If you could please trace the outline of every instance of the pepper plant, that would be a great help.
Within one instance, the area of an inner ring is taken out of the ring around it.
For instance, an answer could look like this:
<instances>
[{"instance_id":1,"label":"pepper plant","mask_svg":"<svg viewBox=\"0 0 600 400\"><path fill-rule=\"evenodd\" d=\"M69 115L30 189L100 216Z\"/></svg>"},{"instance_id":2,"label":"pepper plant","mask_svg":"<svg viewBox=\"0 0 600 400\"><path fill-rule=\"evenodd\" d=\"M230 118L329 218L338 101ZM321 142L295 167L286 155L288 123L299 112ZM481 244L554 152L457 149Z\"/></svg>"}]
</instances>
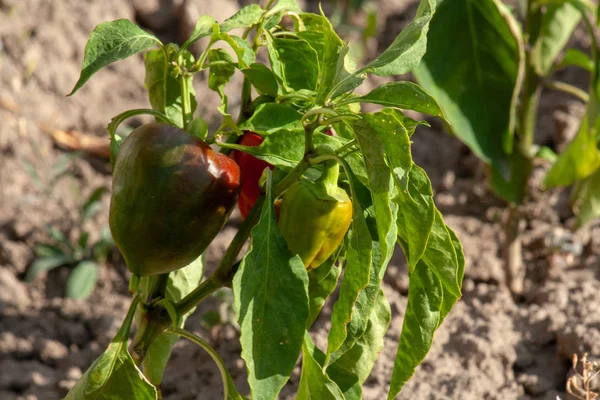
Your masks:
<instances>
[{"instance_id":1,"label":"pepper plant","mask_svg":"<svg viewBox=\"0 0 600 400\"><path fill-rule=\"evenodd\" d=\"M405 109L445 118L436 101L415 83L395 80L361 96L353 93L369 75L390 76L408 73L418 64L426 49L426 34L435 9L433 1L422 0L414 19L384 52L358 69L348 56L348 45L338 36L324 14L303 13L294 0L270 1L264 8L253 3L221 23L202 15L188 40L180 46L163 42L126 19L103 23L94 29L86 46L81 75L73 90L73 94L96 72L112 62L143 52L146 69L145 83L152 108L124 111L109 123L113 172L110 227L131 273L130 289L134 300L120 330L110 345L68 393L66 399L155 399L160 397L160 384L172 347L179 337L190 339L208 352L220 369L226 399L243 399L219 355L201 337L185 329L185 321L197 305L220 288L231 287L252 399L275 399L301 358L302 367L297 399L360 399L363 386L382 348L392 315L382 289L382 279L398 242L406 257L410 276L408 300L388 397L394 398L428 352L435 332L461 295L464 261L461 244L436 207L428 175L411 159L411 138L420 122L403 115ZM242 192L245 218L212 275L204 276L203 252L226 221ZM194 113L197 103L192 83L195 74L205 71L209 88L220 94L221 126L209 133L206 122ZM316 347L308 333L326 301L339 285L339 295L333 305L327 348ZM234 120L224 89L235 73L243 74L239 116ZM124 140L114 134L118 125L129 117L149 113L158 121L136 129ZM200 54L191 54L190 45L204 37L209 42ZM361 113L361 102L381 105L379 112ZM225 44L229 49L214 48L215 43ZM261 137L248 141L240 138L254 135ZM256 61L268 57L267 65ZM247 162L250 156L262 162ZM247 241L250 249L241 253Z\"/></svg>"},{"instance_id":2,"label":"pepper plant","mask_svg":"<svg viewBox=\"0 0 600 400\"><path fill-rule=\"evenodd\" d=\"M499 0L437 0L437 9L428 34L428 52L414 72L419 83L437 99L454 133L481 159L490 165L490 187L509 204L505 218L504 259L507 284L515 294L523 294L525 267L522 261L521 240L523 206L527 200L527 189L536 156L554 162L543 182L544 188L574 185L571 202L577 215L577 227L600 215L598 183L600 179L600 153L598 149L600 114L598 107L600 92L598 45L595 38L595 16L600 15L598 6L588 0L518 0L516 8L511 9ZM540 97L543 87L564 92L568 95L587 103L587 112L578 132L566 150L557 157L549 148L535 145L534 141ZM567 67L575 67L591 73L589 93L557 79L557 72ZM589 33L591 44L590 55L577 48L564 49L581 20Z\"/></svg>"}]
</instances>

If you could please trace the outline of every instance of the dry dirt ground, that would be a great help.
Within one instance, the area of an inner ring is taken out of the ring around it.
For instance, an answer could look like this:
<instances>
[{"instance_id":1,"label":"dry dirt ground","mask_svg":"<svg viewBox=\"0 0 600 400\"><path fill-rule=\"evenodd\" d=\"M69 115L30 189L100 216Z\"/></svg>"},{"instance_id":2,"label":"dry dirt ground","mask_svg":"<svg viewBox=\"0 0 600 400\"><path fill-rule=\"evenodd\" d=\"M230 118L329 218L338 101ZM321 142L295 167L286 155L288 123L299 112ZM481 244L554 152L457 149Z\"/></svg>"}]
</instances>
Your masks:
<instances>
[{"instance_id":1,"label":"dry dirt ground","mask_svg":"<svg viewBox=\"0 0 600 400\"><path fill-rule=\"evenodd\" d=\"M148 106L143 85L143 65L141 56L114 64L97 75L75 97L65 97L77 78L87 36L97 23L118 18L136 19L165 38L177 39L180 32L172 29L174 20L183 33L190 26L172 13L172 1L72 0L0 0L0 247L0 399L54 400L62 397L101 352L118 329L130 301L127 292L127 270L115 251L101 270L101 278L89 301L75 301L63 298L67 268L60 268L26 286L23 275L34 259L32 245L48 238L48 223L74 235L80 202L97 187L110 187L109 169L105 161L85 155L68 160L40 128L40 124L63 129L74 129L103 137L108 120L122 110ZM573 220L567 205L568 191L539 192L533 188L524 226L524 254L527 267L526 296L515 301L504 287L499 244L503 236L498 224L505 206L490 193L485 182L485 169L460 142L444 133L439 122L431 121L433 129L420 128L414 136L413 157L430 174L442 214L463 242L467 262L464 295L438 331L431 352L401 394L401 399L548 399L565 398L564 389L572 354L587 351L592 356L600 355L600 301L598 223L574 234L566 229ZM165 400L222 399L221 377L209 357L194 345L181 341L177 345L162 387ZM395 257L385 280L385 292L395 314L383 353L366 383L364 399L385 398L406 302L408 280L402 256ZM248 392L236 329L227 322L208 329L202 317L216 307L227 317L227 292L201 306L188 321L188 327L208 339L225 360L240 390ZM560 147L581 114L581 104L544 91L537 143ZM414 13L414 1L376 1L381 30L377 40L369 42L368 55L387 44ZM235 0L190 1L184 17L191 20L207 12L222 20L241 6ZM201 87L206 84L200 79L196 83L201 112L215 125L216 96ZM209 261L215 263L235 231L236 216L209 251ZM96 235L107 222L108 195L103 196L103 211L85 227ZM327 328L327 309L317 324L316 339L322 341ZM569 71L562 78L585 88L585 79ZM291 399L299 378L296 374L281 395ZM539 183L548 165L537 165L534 181ZM66 176L55 182L62 163L66 163ZM129 122L134 126L147 120L140 119ZM576 43L585 48L584 39Z\"/></svg>"}]
</instances>

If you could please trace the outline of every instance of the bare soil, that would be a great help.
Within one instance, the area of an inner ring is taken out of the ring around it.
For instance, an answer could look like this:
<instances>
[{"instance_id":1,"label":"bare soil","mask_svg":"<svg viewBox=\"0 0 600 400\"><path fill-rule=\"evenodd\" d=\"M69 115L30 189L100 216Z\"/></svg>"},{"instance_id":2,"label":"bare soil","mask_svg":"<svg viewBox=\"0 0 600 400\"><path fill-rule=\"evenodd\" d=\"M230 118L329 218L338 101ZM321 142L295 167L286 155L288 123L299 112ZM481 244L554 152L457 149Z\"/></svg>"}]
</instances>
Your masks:
<instances>
[{"instance_id":1,"label":"bare soil","mask_svg":"<svg viewBox=\"0 0 600 400\"><path fill-rule=\"evenodd\" d=\"M65 152L56 147L40 125L104 136L109 119L123 110L148 106L143 83L143 61L140 55L115 64L98 74L74 97L65 97L78 77L86 39L97 23L118 18L134 19L165 38L178 41L199 15L209 13L221 20L235 12L241 5L232 0L189 1L183 16L173 10L178 1L154 1L0 0L0 399L52 400L61 398L102 351L118 329L130 301L127 291L128 272L116 250L102 267L100 282L87 302L62 298L68 268L59 268L27 285L23 276L35 258L31 246L48 238L47 224L52 224L75 237L81 201L97 187L110 187L109 165L103 160L85 155L65 161ZM591 356L600 356L600 300L598 222L571 233L572 215L568 206L568 190L540 192L536 189L549 165L537 164L524 224L524 256L527 269L526 294L515 300L505 288L500 253L504 204L491 193L485 182L485 168L459 141L444 132L440 123L431 120L432 128L419 128L414 137L413 151L416 162L427 170L433 184L438 206L463 243L467 264L462 297L437 333L433 348L399 397L403 399L546 399L567 398L564 391L573 353L589 352ZM193 345L181 340L176 347L162 386L165 400L222 399L221 379L209 356ZM204 336L224 358L239 389L249 393L235 326L227 321L229 293L223 292L203 304L188 320L188 328ZM364 388L364 399L379 399L386 396L405 306L408 284L406 265L399 250L385 278L385 291L394 315L383 352ZM536 142L560 149L576 127L583 106L563 96L544 92ZM381 30L378 39L368 43L367 57L383 46L411 19L415 2L411 0L375 0ZM205 76L196 81L200 110L214 127L217 122L217 96L206 90ZM214 266L233 235L240 218L235 215L208 253L209 263ZM86 228L96 236L107 223L109 194L103 197L103 209ZM211 328L202 319L210 309L219 309L226 322ZM318 344L326 340L328 309L324 310L314 334ZM586 79L569 70L561 77L585 89ZM297 373L282 392L282 398L292 398L298 379ZM61 162L67 162L66 176L55 180ZM584 49L588 44L579 35L575 43ZM140 118L129 122L133 127L148 120Z\"/></svg>"}]
</instances>

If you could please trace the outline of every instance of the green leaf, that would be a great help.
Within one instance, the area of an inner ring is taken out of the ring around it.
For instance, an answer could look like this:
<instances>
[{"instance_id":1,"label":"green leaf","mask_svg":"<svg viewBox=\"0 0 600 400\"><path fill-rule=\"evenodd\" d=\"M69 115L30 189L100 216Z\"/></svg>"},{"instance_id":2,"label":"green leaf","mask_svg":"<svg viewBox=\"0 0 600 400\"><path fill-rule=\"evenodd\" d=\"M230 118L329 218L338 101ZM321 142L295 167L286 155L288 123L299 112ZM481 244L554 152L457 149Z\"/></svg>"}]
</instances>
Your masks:
<instances>
[{"instance_id":1,"label":"green leaf","mask_svg":"<svg viewBox=\"0 0 600 400\"><path fill-rule=\"evenodd\" d=\"M239 59L239 69L246 68L254 63L256 56L254 51L250 45L247 41L237 36L232 36L233 40L237 45L237 47L233 47Z\"/></svg>"},{"instance_id":2,"label":"green leaf","mask_svg":"<svg viewBox=\"0 0 600 400\"><path fill-rule=\"evenodd\" d=\"M168 62L163 49L159 49L149 51L144 54L144 61L146 74L144 82L153 110L163 113L165 113L167 93L167 83L173 89L179 86L177 80L168 74ZM176 92L176 90L170 90L172 97Z\"/></svg>"},{"instance_id":3,"label":"green leaf","mask_svg":"<svg viewBox=\"0 0 600 400\"><path fill-rule=\"evenodd\" d=\"M308 312L308 276L300 257L291 253L277 226L271 194L270 174L269 172L266 198L259 222L252 230L250 249L242 261L240 267L233 280L236 313L241 331L242 356L248 369L248 378L253 398L274 399L291 375L303 342Z\"/></svg>"},{"instance_id":4,"label":"green leaf","mask_svg":"<svg viewBox=\"0 0 600 400\"><path fill-rule=\"evenodd\" d=\"M206 140L208 133L208 126L205 120L201 117L195 117L190 123L187 128L187 132L203 140Z\"/></svg>"},{"instance_id":5,"label":"green leaf","mask_svg":"<svg viewBox=\"0 0 600 400\"><path fill-rule=\"evenodd\" d=\"M64 256L55 256L53 257L47 257L41 258L33 262L29 268L25 277L25 281L28 283L32 282L39 274L45 271L48 271L52 269L69 263L73 261L72 257Z\"/></svg>"},{"instance_id":6,"label":"green leaf","mask_svg":"<svg viewBox=\"0 0 600 400\"><path fill-rule=\"evenodd\" d=\"M222 40L227 42L235 53L238 58L238 67L241 69L247 68L250 65L254 63L255 59L255 55L254 51L250 45L247 41L237 36L226 34L228 33L221 33L217 34L212 34L212 41Z\"/></svg>"},{"instance_id":7,"label":"green leaf","mask_svg":"<svg viewBox=\"0 0 600 400\"><path fill-rule=\"evenodd\" d=\"M334 363L328 367L326 371L330 378L337 383L347 400L362 400L362 391L361 387L368 377L383 348L385 334L390 324L391 318L391 309L380 287L373 298L374 308L369 318L366 331L353 347Z\"/></svg>"},{"instance_id":8,"label":"green leaf","mask_svg":"<svg viewBox=\"0 0 600 400\"><path fill-rule=\"evenodd\" d=\"M121 19L113 21L99 24L91 33L85 48L84 58L82 64L82 70L79 78L69 96L73 94L87 82L92 75L104 67L116 61L124 59L139 52L150 49L157 44L161 44L158 38L144 31L127 19Z\"/></svg>"},{"instance_id":9,"label":"green leaf","mask_svg":"<svg viewBox=\"0 0 600 400\"><path fill-rule=\"evenodd\" d=\"M261 145L251 147L228 143L219 144L223 147L240 150L252 155L257 158L265 161L275 166L284 170L288 170L294 167L304 154L303 146L304 144L304 132L299 130L293 130L281 129L267 136Z\"/></svg>"},{"instance_id":10,"label":"green leaf","mask_svg":"<svg viewBox=\"0 0 600 400\"><path fill-rule=\"evenodd\" d=\"M87 249L87 245L89 241L90 234L89 232L81 231L77 243L77 249L76 254L78 253L85 254Z\"/></svg>"},{"instance_id":11,"label":"green leaf","mask_svg":"<svg viewBox=\"0 0 600 400\"><path fill-rule=\"evenodd\" d=\"M309 316L307 322L307 329L309 329L320 313L327 299L336 288L341 272L341 267L336 267L335 262L339 253L336 252L327 262L315 269L308 272L309 282L308 290L309 294Z\"/></svg>"},{"instance_id":12,"label":"green leaf","mask_svg":"<svg viewBox=\"0 0 600 400\"><path fill-rule=\"evenodd\" d=\"M389 399L395 398L406 381L410 378L429 350L435 331L460 297L464 270L464 257L460 243L454 233L444 223L440 212L435 208L433 225L429 225L430 234L425 231L415 233L414 226L406 222L406 206L401 199L397 199L401 207L398 220L399 240L403 247L405 253L411 254L415 235L422 237L428 236L425 249L409 273L409 299L393 373ZM423 170L414 165L408 182L423 181L415 187L409 186L408 194L416 200L421 192L424 199L431 196L431 186ZM418 187L428 186L424 192Z\"/></svg>"},{"instance_id":13,"label":"green leaf","mask_svg":"<svg viewBox=\"0 0 600 400\"><path fill-rule=\"evenodd\" d=\"M352 64L348 59L348 46L341 51L337 64L337 70L334 88L327 97L334 98L351 91L360 85L369 73L381 76L399 75L412 71L419 63L426 51L427 43L427 33L436 5L429 0L422 0L414 20L400 32L391 45L374 60L363 67L355 71Z\"/></svg>"},{"instance_id":14,"label":"green leaf","mask_svg":"<svg viewBox=\"0 0 600 400\"><path fill-rule=\"evenodd\" d=\"M127 341L133 317L138 302L136 298L133 303L123 325L107 349L92 365L69 392L64 400L101 400L124 399L147 400L158 400L158 390L146 380L135 364L127 350Z\"/></svg>"},{"instance_id":15,"label":"green leaf","mask_svg":"<svg viewBox=\"0 0 600 400\"><path fill-rule=\"evenodd\" d=\"M294 39L277 37L267 41L267 45L273 71L281 80L284 86L291 89L296 90L305 89L316 90L320 71L319 68L318 54L310 45L307 41L300 39Z\"/></svg>"},{"instance_id":16,"label":"green leaf","mask_svg":"<svg viewBox=\"0 0 600 400\"><path fill-rule=\"evenodd\" d=\"M393 371L388 400L396 398L403 386L414 373L415 368L422 362L430 348L433 340L434 333L441 321L440 312L442 308L443 296L443 287L438 277L421 261L410 275L408 301Z\"/></svg>"},{"instance_id":17,"label":"green leaf","mask_svg":"<svg viewBox=\"0 0 600 400\"><path fill-rule=\"evenodd\" d=\"M380 241L389 243L382 248L386 259L390 259L395 239L395 230L391 228L391 210L386 210L386 204L390 204L390 191L392 182L388 181L390 172L386 172L386 165L390 168L398 188L401 210L401 215L411 233L409 237L411 246L408 256L409 264L414 266L424 251L428 238L430 228L433 223L433 198L431 185L427 176L423 170L413 164L410 149L410 140L408 131L399 119L404 117L390 109L374 114L362 114L362 120L355 123L354 131L359 142L365 158L365 163L370 179L370 185L377 213L379 234ZM389 240L393 233L394 241Z\"/></svg>"},{"instance_id":18,"label":"green leaf","mask_svg":"<svg viewBox=\"0 0 600 400\"><path fill-rule=\"evenodd\" d=\"M461 295L461 289L464 272L464 257L460 243L452 230L445 225L440 212L436 208L434 221L426 250L414 269L409 274L409 297L391 381L388 399L394 399L398 394L406 382L414 373L415 369L422 361L431 347L434 334L437 329ZM403 247L405 254L410 246L406 239L411 235L404 227L399 217L399 241Z\"/></svg>"},{"instance_id":19,"label":"green leaf","mask_svg":"<svg viewBox=\"0 0 600 400\"><path fill-rule=\"evenodd\" d=\"M110 139L110 157L111 171L113 171L117 156L121 145L123 140L124 139L118 136L112 136Z\"/></svg>"},{"instance_id":20,"label":"green leaf","mask_svg":"<svg viewBox=\"0 0 600 400\"><path fill-rule=\"evenodd\" d=\"M413 165L410 150L410 138L407 130L403 124L398 118L404 117L393 110L386 109L374 114L361 114L362 120L354 122L354 132L358 141L364 149L363 152L367 151L369 155L364 154L367 167L377 159L382 169L384 164L389 165L394 177L400 188L405 189L408 187L408 174Z\"/></svg>"},{"instance_id":21,"label":"green leaf","mask_svg":"<svg viewBox=\"0 0 600 400\"><path fill-rule=\"evenodd\" d=\"M366 77L366 74L355 75L356 66L354 61L349 53L350 45L345 45L341 50L338 58L334 80L334 86L327 96L327 98L334 98L351 91L362 83Z\"/></svg>"},{"instance_id":22,"label":"green leaf","mask_svg":"<svg viewBox=\"0 0 600 400\"><path fill-rule=\"evenodd\" d=\"M163 333L152 344L148 350L142 364L144 373L148 380L153 384L157 386L160 384L174 345L178 338L178 335L171 333ZM204 261L205 255L201 256L184 268L174 271L169 274L169 280L167 285L166 298L171 302L176 303L196 288L202 279L204 268ZM178 327L183 328L186 319L196 309L193 309L186 314L181 316ZM136 317L138 321L144 316L138 314Z\"/></svg>"},{"instance_id":23,"label":"green leaf","mask_svg":"<svg viewBox=\"0 0 600 400\"><path fill-rule=\"evenodd\" d=\"M394 107L406 110L412 110L423 113L444 118L443 112L433 97L428 94L420 87L416 84L407 81L391 82L378 87L373 90L365 96L349 98L345 103L364 102L383 105L383 106Z\"/></svg>"},{"instance_id":24,"label":"green leaf","mask_svg":"<svg viewBox=\"0 0 600 400\"><path fill-rule=\"evenodd\" d=\"M182 46L181 49L186 49L192 44L202 38L208 36L212 33L212 29L213 25L218 22L212 17L207 15L204 15L199 18L191 35Z\"/></svg>"},{"instance_id":25,"label":"green leaf","mask_svg":"<svg viewBox=\"0 0 600 400\"><path fill-rule=\"evenodd\" d=\"M265 38L268 55L271 68L276 77L281 85L283 89L289 90L289 86L285 78L283 62L279 59L279 55L275 48L274 43L274 37L269 34L265 34L264 38Z\"/></svg>"},{"instance_id":26,"label":"green leaf","mask_svg":"<svg viewBox=\"0 0 600 400\"><path fill-rule=\"evenodd\" d=\"M174 56L175 48L170 45L166 45L164 51L160 49L150 51L144 54L144 61L146 69L145 84L153 110L165 115L182 129L183 125L181 85L178 79L173 77L171 73L172 66L170 66L169 59L165 57L165 50L170 56ZM197 106L194 89L190 86L191 94L190 98L191 102L191 113L195 110ZM187 50L181 50L181 57L185 57L188 63L193 62L193 57Z\"/></svg>"},{"instance_id":27,"label":"green leaf","mask_svg":"<svg viewBox=\"0 0 600 400\"><path fill-rule=\"evenodd\" d=\"M461 290L462 276L459 272L464 266L464 262L460 262L461 256L458 255L454 244L453 237L450 233L450 228L445 225L442 215L439 210L435 209L435 218L425 253L423 255L423 260L427 265L440 279L445 291L444 298L444 305L445 309L441 317L444 318L450 310L452 306L462 295Z\"/></svg>"},{"instance_id":28,"label":"green leaf","mask_svg":"<svg viewBox=\"0 0 600 400\"><path fill-rule=\"evenodd\" d=\"M332 356L330 360L335 360L351 348L364 333L374 306L373 300L377 295L384 274L394 250L397 234L396 222L398 209L397 205L392 202L391 195L394 185L392 174L384 155L387 151L384 143L389 140L381 138L389 134L394 135L394 119L388 117L384 112L375 114L362 114L362 120L354 122L354 131L362 151L369 179L370 191L357 182L353 184L356 195L353 204L365 210L369 210L366 220L372 239L371 248L372 260L368 285L359 292L350 321L346 326L347 335L343 344ZM396 140L390 148L391 152L397 151L397 147L402 147ZM410 152L408 152L408 162L410 163Z\"/></svg>"},{"instance_id":29,"label":"green leaf","mask_svg":"<svg viewBox=\"0 0 600 400\"><path fill-rule=\"evenodd\" d=\"M251 27L255 25L259 22L261 17L264 12L260 6L256 4L251 4L244 7L231 17L227 19L222 23L220 25L220 32L227 32L233 29L242 28L247 28Z\"/></svg>"},{"instance_id":30,"label":"green leaf","mask_svg":"<svg viewBox=\"0 0 600 400\"><path fill-rule=\"evenodd\" d=\"M313 354L316 352L320 352L313 343L308 333L306 332L302 349L302 370L296 400L344 400L344 397L340 389L335 382L332 381L323 370L323 366L319 363Z\"/></svg>"},{"instance_id":31,"label":"green leaf","mask_svg":"<svg viewBox=\"0 0 600 400\"><path fill-rule=\"evenodd\" d=\"M98 277L98 271L99 267L95 262L89 261L82 261L72 270L66 283L66 297L76 299L86 299L94 290Z\"/></svg>"},{"instance_id":32,"label":"green leaf","mask_svg":"<svg viewBox=\"0 0 600 400\"><path fill-rule=\"evenodd\" d=\"M582 68L590 72L592 72L594 68L594 63L588 55L582 51L578 49L567 49L563 58L555 69L560 69L571 66L574 66Z\"/></svg>"},{"instance_id":33,"label":"green leaf","mask_svg":"<svg viewBox=\"0 0 600 400\"><path fill-rule=\"evenodd\" d=\"M307 41L316 52L318 57L319 71L317 97L317 104L323 104L327 95L332 88L336 77L338 60L344 48L344 42L337 34L333 28L329 20L323 15L319 15L308 13L304 13L300 15L306 30L298 33L298 37Z\"/></svg>"},{"instance_id":34,"label":"green leaf","mask_svg":"<svg viewBox=\"0 0 600 400\"><path fill-rule=\"evenodd\" d=\"M572 203L573 203L577 218L576 218L578 227L581 227L600 216L600 169L598 169L590 176L582 180L577 182L571 195Z\"/></svg>"},{"instance_id":35,"label":"green leaf","mask_svg":"<svg viewBox=\"0 0 600 400\"><path fill-rule=\"evenodd\" d=\"M273 72L263 64L254 63L249 66L251 67L240 70L260 94L266 94L277 98L278 90L278 84L275 76Z\"/></svg>"},{"instance_id":36,"label":"green leaf","mask_svg":"<svg viewBox=\"0 0 600 400\"><path fill-rule=\"evenodd\" d=\"M218 108L219 112L225 116L229 116L228 111L228 98L225 93L225 85L229 82L235 71L235 62L228 52L222 49L210 49L208 57L212 64L209 70L209 74L208 87L218 93L221 98L221 104Z\"/></svg>"},{"instance_id":37,"label":"green leaf","mask_svg":"<svg viewBox=\"0 0 600 400\"><path fill-rule=\"evenodd\" d=\"M249 130L260 133L269 134L283 129L294 130L304 130L301 121L302 115L292 107L276 103L267 103L259 105L251 117L238 127L242 130Z\"/></svg>"},{"instance_id":38,"label":"green leaf","mask_svg":"<svg viewBox=\"0 0 600 400\"><path fill-rule=\"evenodd\" d=\"M549 4L544 6L544 10L541 14L539 34L533 50L536 55L533 58L538 60L538 73L542 76L548 76L552 70L553 64L568 41L581 18L580 12L575 7L566 2L562 4Z\"/></svg>"},{"instance_id":39,"label":"green leaf","mask_svg":"<svg viewBox=\"0 0 600 400\"><path fill-rule=\"evenodd\" d=\"M212 64L209 70L209 74L208 87L220 94L221 97L224 97L224 86L229 82L235 71L235 62L228 52L222 49L211 49L208 56L211 64Z\"/></svg>"},{"instance_id":40,"label":"green leaf","mask_svg":"<svg viewBox=\"0 0 600 400\"><path fill-rule=\"evenodd\" d=\"M446 226L446 229L449 235L453 245L455 251L454 252L456 256L457 268L457 280L459 288L462 290L462 286L464 277L465 260L462 243L461 243L456 234L450 227Z\"/></svg>"},{"instance_id":41,"label":"green leaf","mask_svg":"<svg viewBox=\"0 0 600 400\"><path fill-rule=\"evenodd\" d=\"M428 0L422 0L414 20L405 28L401 32L390 46L380 54L377 58L358 70L356 74L367 73L371 73L380 76L400 75L412 71L419 63L426 51L427 43L427 33L429 29L429 25L435 10L435 4Z\"/></svg>"},{"instance_id":42,"label":"green leaf","mask_svg":"<svg viewBox=\"0 0 600 400\"><path fill-rule=\"evenodd\" d=\"M62 257L66 256L64 251L58 247L47 243L42 243L34 245L34 252L36 256L40 258L55 257Z\"/></svg>"},{"instance_id":43,"label":"green leaf","mask_svg":"<svg viewBox=\"0 0 600 400\"><path fill-rule=\"evenodd\" d=\"M69 252L73 253L75 251L74 250L73 246L69 240L64 234L63 232L58 229L54 226L49 226L48 231L50 235L59 245L63 245Z\"/></svg>"},{"instance_id":44,"label":"green leaf","mask_svg":"<svg viewBox=\"0 0 600 400\"><path fill-rule=\"evenodd\" d=\"M360 293L369 284L372 261L372 237L360 202L357 198L357 194L354 190L352 194L353 212L353 217L348 239L347 261L338 299L334 304L331 319L331 327L328 338L327 356L329 356L342 347L348 336L347 326L353 317L354 308ZM356 187L360 184L349 169L345 168L346 173Z\"/></svg>"},{"instance_id":45,"label":"green leaf","mask_svg":"<svg viewBox=\"0 0 600 400\"><path fill-rule=\"evenodd\" d=\"M435 14L431 22L427 41L428 51L414 72L421 86L436 99L457 136L479 157L485 161L491 163L504 173L506 169L506 152L513 147L508 145L514 128L516 107L515 102L519 88L518 79L522 63L522 44L519 40L518 25L508 10L497 0L443 0L438 2Z\"/></svg>"},{"instance_id":46,"label":"green leaf","mask_svg":"<svg viewBox=\"0 0 600 400\"><path fill-rule=\"evenodd\" d=\"M571 184L578 180L584 179L596 171L600 166L600 154L596 146L596 131L593 127L589 127L589 122L587 116L581 122L580 130L564 152L560 154L557 160L548 172L543 182L544 187L549 188L560 186L566 186Z\"/></svg>"},{"instance_id":47,"label":"green leaf","mask_svg":"<svg viewBox=\"0 0 600 400\"><path fill-rule=\"evenodd\" d=\"M347 352L351 350L355 345L364 335L368 328L368 324L371 316L376 305L375 300L380 290L382 278L384 274L394 248L392 242L390 247L389 239L387 244L374 239L372 242L372 261L368 285L364 289L360 291L356 302L354 308L351 321L346 325L347 336L342 346L330 356L329 363L335 362ZM377 230L376 221L373 216L369 215L367 222L373 238L377 237ZM392 217L396 217L397 207L393 205ZM390 228L389 234L396 234L396 228ZM386 247L391 249L387 252L390 257L386 257Z\"/></svg>"},{"instance_id":48,"label":"green leaf","mask_svg":"<svg viewBox=\"0 0 600 400\"><path fill-rule=\"evenodd\" d=\"M185 267L170 273L167 288L167 299L175 303L182 299L194 290L202 279L204 271L205 255L203 254L194 261ZM193 308L186 316L192 313L194 309Z\"/></svg>"},{"instance_id":49,"label":"green leaf","mask_svg":"<svg viewBox=\"0 0 600 400\"><path fill-rule=\"evenodd\" d=\"M408 244L407 258L409 266L409 270L412 271L423 256L429 243L431 231L435 220L435 205L433 199L433 193L430 181L423 169L414 164L408 175L408 185L406 190L398 190L398 195L397 200L400 207L399 218L399 224L406 233L405 237Z\"/></svg>"},{"instance_id":50,"label":"green leaf","mask_svg":"<svg viewBox=\"0 0 600 400\"><path fill-rule=\"evenodd\" d=\"M301 10L297 2L297 0L278 0L276 4L270 9L269 10L269 14L272 14L280 12L289 12L289 11L297 13L301 12Z\"/></svg>"},{"instance_id":51,"label":"green leaf","mask_svg":"<svg viewBox=\"0 0 600 400\"><path fill-rule=\"evenodd\" d=\"M233 149L244 151L277 167L285 170L295 167L304 155L304 130L296 130L280 129L268 135L260 146L249 147L231 143L220 143L220 146ZM337 138L320 133L315 133L313 138L315 146L322 144L327 144L331 146L335 149L340 147L342 142ZM239 126L243 129L252 129Z\"/></svg>"}]
</instances>

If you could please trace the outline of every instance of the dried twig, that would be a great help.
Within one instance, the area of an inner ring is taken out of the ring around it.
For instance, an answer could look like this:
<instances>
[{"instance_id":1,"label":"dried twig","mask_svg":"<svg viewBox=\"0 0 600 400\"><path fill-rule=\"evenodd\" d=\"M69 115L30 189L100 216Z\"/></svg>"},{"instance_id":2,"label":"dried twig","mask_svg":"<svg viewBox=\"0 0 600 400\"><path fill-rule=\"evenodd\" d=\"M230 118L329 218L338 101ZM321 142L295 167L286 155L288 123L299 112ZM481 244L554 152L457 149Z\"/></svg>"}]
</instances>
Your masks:
<instances>
[{"instance_id":1,"label":"dried twig","mask_svg":"<svg viewBox=\"0 0 600 400\"><path fill-rule=\"evenodd\" d=\"M596 362L591 362L587 360L587 353L585 353L581 360L581 374L577 368L579 362L577 354L573 354L573 370L576 373L567 380L566 387L567 392L577 399L584 400L593 400L599 397L599 393L592 391L591 386L593 380L597 377L600 372L600 365Z\"/></svg>"},{"instance_id":2,"label":"dried twig","mask_svg":"<svg viewBox=\"0 0 600 400\"><path fill-rule=\"evenodd\" d=\"M60 147L76 151L84 151L106 159L110 159L110 145L109 140L105 138L101 138L73 130L62 130L53 128L43 124L39 124L40 129L45 133L49 134Z\"/></svg>"}]
</instances>

